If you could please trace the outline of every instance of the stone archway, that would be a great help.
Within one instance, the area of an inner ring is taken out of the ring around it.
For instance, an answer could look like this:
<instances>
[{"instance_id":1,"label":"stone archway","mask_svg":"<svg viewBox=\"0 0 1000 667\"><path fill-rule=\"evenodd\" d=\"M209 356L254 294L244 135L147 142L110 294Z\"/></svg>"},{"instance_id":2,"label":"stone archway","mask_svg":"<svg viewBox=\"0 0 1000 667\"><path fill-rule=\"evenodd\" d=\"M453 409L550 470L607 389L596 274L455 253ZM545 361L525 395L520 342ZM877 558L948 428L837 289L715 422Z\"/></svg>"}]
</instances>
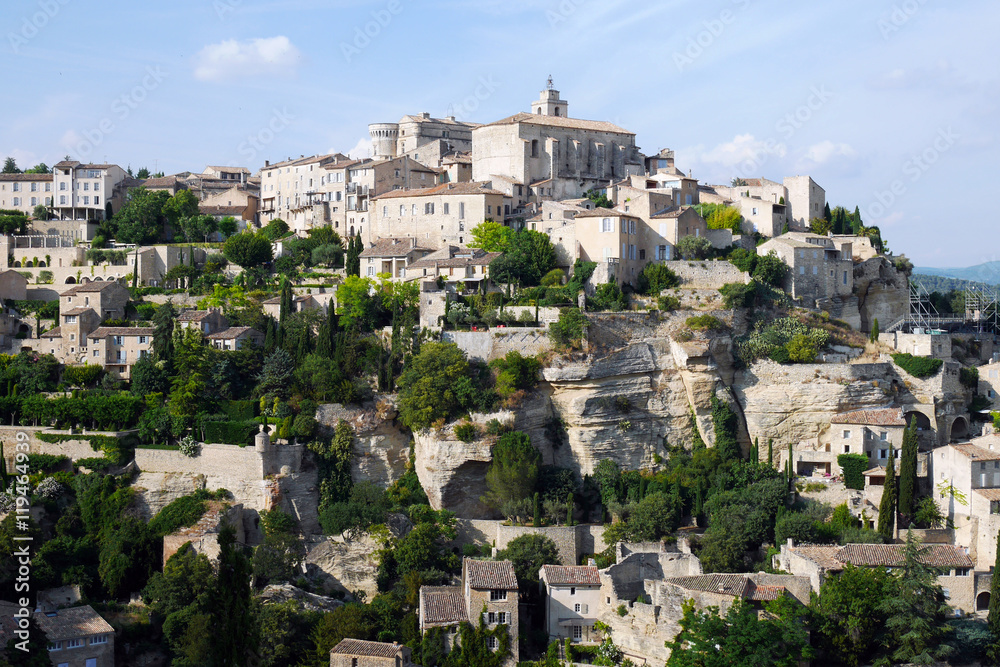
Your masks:
<instances>
[{"instance_id":1,"label":"stone archway","mask_svg":"<svg viewBox=\"0 0 1000 667\"><path fill-rule=\"evenodd\" d=\"M915 411L906 412L904 416L908 427L915 419L917 431L928 431L932 430L931 422L928 416L922 412L914 410Z\"/></svg>"},{"instance_id":2,"label":"stone archway","mask_svg":"<svg viewBox=\"0 0 1000 667\"><path fill-rule=\"evenodd\" d=\"M991 593L987 591L985 591L978 594L976 598L976 611L987 611L989 608Z\"/></svg>"},{"instance_id":3,"label":"stone archway","mask_svg":"<svg viewBox=\"0 0 1000 667\"><path fill-rule=\"evenodd\" d=\"M76 278L72 276L66 278L65 283L66 284L76 284Z\"/></svg>"},{"instance_id":4,"label":"stone archway","mask_svg":"<svg viewBox=\"0 0 1000 667\"><path fill-rule=\"evenodd\" d=\"M81 278L81 282L82 284L86 284L90 282L90 279L86 277Z\"/></svg>"},{"instance_id":5,"label":"stone archway","mask_svg":"<svg viewBox=\"0 0 1000 667\"><path fill-rule=\"evenodd\" d=\"M963 416L959 416L952 422L950 434L950 441L969 439L969 424L967 419Z\"/></svg>"}]
</instances>

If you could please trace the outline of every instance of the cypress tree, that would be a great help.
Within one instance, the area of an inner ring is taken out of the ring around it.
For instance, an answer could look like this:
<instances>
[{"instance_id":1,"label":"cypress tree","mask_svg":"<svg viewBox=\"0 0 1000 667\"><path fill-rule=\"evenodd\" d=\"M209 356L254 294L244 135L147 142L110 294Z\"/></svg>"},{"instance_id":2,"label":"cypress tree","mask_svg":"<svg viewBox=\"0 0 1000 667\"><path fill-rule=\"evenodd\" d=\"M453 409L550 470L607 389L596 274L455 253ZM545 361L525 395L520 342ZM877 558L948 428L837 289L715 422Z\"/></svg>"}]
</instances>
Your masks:
<instances>
[{"instance_id":1,"label":"cypress tree","mask_svg":"<svg viewBox=\"0 0 1000 667\"><path fill-rule=\"evenodd\" d=\"M863 229L863 224L859 207L857 205L856 207L851 221L854 234L860 234Z\"/></svg>"},{"instance_id":2,"label":"cypress tree","mask_svg":"<svg viewBox=\"0 0 1000 667\"><path fill-rule=\"evenodd\" d=\"M541 502L539 493L535 492L533 496L533 527L537 528L541 526ZM2 453L1 449L0 453Z\"/></svg>"},{"instance_id":3,"label":"cypress tree","mask_svg":"<svg viewBox=\"0 0 1000 667\"><path fill-rule=\"evenodd\" d=\"M574 524L573 514L575 509L574 496L572 492L569 492L567 496L567 526L573 526Z\"/></svg>"},{"instance_id":4,"label":"cypress tree","mask_svg":"<svg viewBox=\"0 0 1000 667\"><path fill-rule=\"evenodd\" d=\"M893 531L896 508L897 492L897 481L895 471L895 451L891 446L886 468L886 475L882 497L880 504L877 531L886 542L890 542L893 536Z\"/></svg>"},{"instance_id":5,"label":"cypress tree","mask_svg":"<svg viewBox=\"0 0 1000 667\"><path fill-rule=\"evenodd\" d=\"M6 491L8 487L9 481L7 470L6 461L4 457L4 446L2 441L0 441L0 492Z\"/></svg>"},{"instance_id":6,"label":"cypress tree","mask_svg":"<svg viewBox=\"0 0 1000 667\"><path fill-rule=\"evenodd\" d=\"M993 643L987 648L987 656L992 664L1000 664L1000 533L998 533L995 565L991 577L991 591L987 621L989 631L993 638Z\"/></svg>"},{"instance_id":7,"label":"cypress tree","mask_svg":"<svg viewBox=\"0 0 1000 667\"><path fill-rule=\"evenodd\" d=\"M264 350L266 354L270 354L276 346L274 320L272 317L268 316L265 325L265 331Z\"/></svg>"},{"instance_id":8,"label":"cypress tree","mask_svg":"<svg viewBox=\"0 0 1000 667\"><path fill-rule=\"evenodd\" d=\"M768 438L768 462L769 466L773 466L773 438Z\"/></svg>"},{"instance_id":9,"label":"cypress tree","mask_svg":"<svg viewBox=\"0 0 1000 667\"><path fill-rule=\"evenodd\" d=\"M915 428L917 420L912 420L910 425L904 431L900 464L900 472L898 490L898 512L908 518L912 517L915 506L916 475L918 446L918 440Z\"/></svg>"},{"instance_id":10,"label":"cypress tree","mask_svg":"<svg viewBox=\"0 0 1000 667\"><path fill-rule=\"evenodd\" d=\"M827 222L832 222L832 216L830 207L828 201L825 205L824 213L824 217Z\"/></svg>"},{"instance_id":11,"label":"cypress tree","mask_svg":"<svg viewBox=\"0 0 1000 667\"><path fill-rule=\"evenodd\" d=\"M870 334L870 342L877 343L880 329L878 319L874 318L873 320L871 333Z\"/></svg>"},{"instance_id":12,"label":"cypress tree","mask_svg":"<svg viewBox=\"0 0 1000 667\"><path fill-rule=\"evenodd\" d=\"M759 463L760 460L759 455L759 436L754 438L753 446L750 453L750 461L753 463Z\"/></svg>"}]
</instances>

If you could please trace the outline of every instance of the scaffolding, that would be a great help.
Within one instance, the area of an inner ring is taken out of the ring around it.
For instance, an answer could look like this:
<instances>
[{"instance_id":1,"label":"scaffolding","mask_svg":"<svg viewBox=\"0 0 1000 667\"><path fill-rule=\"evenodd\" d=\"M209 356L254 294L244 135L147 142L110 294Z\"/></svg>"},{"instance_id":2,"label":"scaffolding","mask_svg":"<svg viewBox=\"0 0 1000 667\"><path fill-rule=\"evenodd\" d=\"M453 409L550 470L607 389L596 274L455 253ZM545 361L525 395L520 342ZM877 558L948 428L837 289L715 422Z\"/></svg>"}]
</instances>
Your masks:
<instances>
[{"instance_id":1,"label":"scaffolding","mask_svg":"<svg viewBox=\"0 0 1000 667\"><path fill-rule=\"evenodd\" d=\"M983 284L968 286L965 291L965 321L974 325L977 333L997 333L1000 322L1000 315L998 315L998 295L995 287Z\"/></svg>"}]
</instances>

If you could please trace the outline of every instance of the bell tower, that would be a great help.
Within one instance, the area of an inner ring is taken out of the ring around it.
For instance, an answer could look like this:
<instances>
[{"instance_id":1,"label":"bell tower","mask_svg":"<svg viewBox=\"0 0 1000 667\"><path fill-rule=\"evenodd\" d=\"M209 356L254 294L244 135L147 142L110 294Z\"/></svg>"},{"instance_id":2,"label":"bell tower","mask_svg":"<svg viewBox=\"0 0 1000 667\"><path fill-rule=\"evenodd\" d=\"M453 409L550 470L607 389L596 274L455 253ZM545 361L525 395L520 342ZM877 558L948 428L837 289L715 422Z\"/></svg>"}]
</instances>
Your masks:
<instances>
[{"instance_id":1,"label":"bell tower","mask_svg":"<svg viewBox=\"0 0 1000 667\"><path fill-rule=\"evenodd\" d=\"M537 115L541 115L563 117L568 117L568 103L560 98L560 92L554 88L553 80L550 74L545 90L541 91L540 98L536 101L532 103L532 114Z\"/></svg>"}]
</instances>

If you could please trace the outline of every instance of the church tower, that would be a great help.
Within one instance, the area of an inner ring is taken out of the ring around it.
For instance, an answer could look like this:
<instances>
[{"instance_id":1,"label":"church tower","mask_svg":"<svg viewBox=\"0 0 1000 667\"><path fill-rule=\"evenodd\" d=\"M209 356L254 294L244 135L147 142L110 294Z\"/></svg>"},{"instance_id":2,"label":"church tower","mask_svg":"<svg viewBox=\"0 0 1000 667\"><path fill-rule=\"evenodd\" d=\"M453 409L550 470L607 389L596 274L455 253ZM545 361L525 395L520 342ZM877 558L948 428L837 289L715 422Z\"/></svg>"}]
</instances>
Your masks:
<instances>
[{"instance_id":1,"label":"church tower","mask_svg":"<svg viewBox=\"0 0 1000 667\"><path fill-rule=\"evenodd\" d=\"M560 92L555 90L552 77L550 75L547 82L546 89L542 91L539 100L532 103L532 114L549 116L568 117L568 103L560 98Z\"/></svg>"}]
</instances>

